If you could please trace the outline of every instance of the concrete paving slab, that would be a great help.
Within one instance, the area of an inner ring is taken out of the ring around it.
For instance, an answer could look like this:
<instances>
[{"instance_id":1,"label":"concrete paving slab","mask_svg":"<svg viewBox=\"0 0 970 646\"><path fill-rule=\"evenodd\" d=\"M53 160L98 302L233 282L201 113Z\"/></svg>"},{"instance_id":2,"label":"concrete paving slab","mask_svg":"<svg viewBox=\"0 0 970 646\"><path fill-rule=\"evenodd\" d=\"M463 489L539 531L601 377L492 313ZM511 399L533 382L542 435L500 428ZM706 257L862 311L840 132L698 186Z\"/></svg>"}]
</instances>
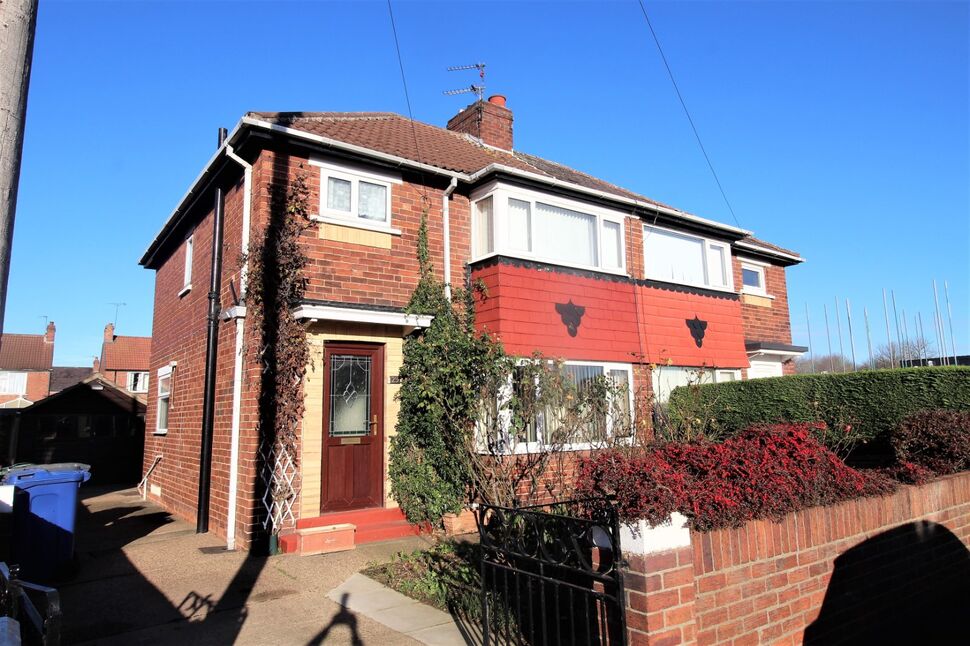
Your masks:
<instances>
[{"instance_id":1,"label":"concrete paving slab","mask_svg":"<svg viewBox=\"0 0 970 646\"><path fill-rule=\"evenodd\" d=\"M435 626L413 632L408 635L411 638L418 642L432 646L446 646L465 645L467 642L455 624L452 623Z\"/></svg>"},{"instance_id":2,"label":"concrete paving slab","mask_svg":"<svg viewBox=\"0 0 970 646\"><path fill-rule=\"evenodd\" d=\"M414 603L393 606L380 611L373 615L362 610L357 612L370 616L385 625L399 632L409 635L430 628L453 624L450 615L430 606L419 603Z\"/></svg>"}]
</instances>

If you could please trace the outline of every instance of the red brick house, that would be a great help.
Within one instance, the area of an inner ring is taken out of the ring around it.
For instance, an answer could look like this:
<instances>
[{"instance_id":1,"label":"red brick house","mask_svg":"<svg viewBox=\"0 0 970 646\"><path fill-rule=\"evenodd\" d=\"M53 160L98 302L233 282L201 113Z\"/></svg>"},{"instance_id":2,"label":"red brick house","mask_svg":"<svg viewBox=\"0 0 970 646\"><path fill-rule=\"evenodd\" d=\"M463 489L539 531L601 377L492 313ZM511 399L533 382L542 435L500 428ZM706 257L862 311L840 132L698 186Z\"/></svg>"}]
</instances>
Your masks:
<instances>
[{"instance_id":1,"label":"red brick house","mask_svg":"<svg viewBox=\"0 0 970 646\"><path fill-rule=\"evenodd\" d=\"M56 329L54 323L49 322L43 335L3 333L0 343L0 408L23 408L48 396L50 389L50 382Z\"/></svg>"},{"instance_id":2,"label":"red brick house","mask_svg":"<svg viewBox=\"0 0 970 646\"><path fill-rule=\"evenodd\" d=\"M149 374L152 337L119 336L114 334L114 323L109 323L105 326L101 353L94 369L117 386L142 401L146 401L150 380Z\"/></svg>"},{"instance_id":3,"label":"red brick house","mask_svg":"<svg viewBox=\"0 0 970 646\"><path fill-rule=\"evenodd\" d=\"M296 496L280 512L283 523L306 533L345 523L356 524L358 541L393 535L401 516L387 492L387 446L395 428L402 339L431 320L402 313L417 280L415 249L422 210L427 208L431 259L447 284L481 279L490 296L479 304L478 323L500 337L509 351L528 355L537 350L562 359L580 375L601 375L653 391L660 400L691 371L709 380L739 379L792 373L791 359L804 350L791 345L785 269L803 260L795 253L753 238L747 231L678 210L586 174L513 149L512 114L502 96L469 105L441 129L388 113L247 113L209 161L143 255L141 264L157 273L145 453L148 495L178 515L194 517L197 509L207 318L216 187L225 192L223 243L209 524L230 546L251 544L266 516L257 432L260 365L246 349L253 332L246 314L247 275L240 260L267 229L271 188L306 172L311 187L314 225L303 240L309 258L306 299L292 313L307 325L311 354L297 466L280 465Z\"/></svg>"}]
</instances>

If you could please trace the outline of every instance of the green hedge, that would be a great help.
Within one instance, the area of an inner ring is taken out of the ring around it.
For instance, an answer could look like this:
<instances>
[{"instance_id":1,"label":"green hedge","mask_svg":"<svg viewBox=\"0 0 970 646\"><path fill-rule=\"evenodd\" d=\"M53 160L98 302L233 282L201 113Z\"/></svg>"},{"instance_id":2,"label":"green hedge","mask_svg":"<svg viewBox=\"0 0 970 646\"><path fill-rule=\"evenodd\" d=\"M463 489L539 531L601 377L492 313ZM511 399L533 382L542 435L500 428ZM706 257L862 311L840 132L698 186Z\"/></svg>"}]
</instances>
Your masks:
<instances>
[{"instance_id":1,"label":"green hedge","mask_svg":"<svg viewBox=\"0 0 970 646\"><path fill-rule=\"evenodd\" d=\"M705 421L701 424L714 434L732 434L756 424L784 422L825 421L834 431L852 423L855 440L867 442L877 438L884 439L909 413L929 409L970 410L970 367L921 367L838 374L812 374L676 388L669 398L669 414L673 425L681 424L686 418Z\"/></svg>"}]
</instances>

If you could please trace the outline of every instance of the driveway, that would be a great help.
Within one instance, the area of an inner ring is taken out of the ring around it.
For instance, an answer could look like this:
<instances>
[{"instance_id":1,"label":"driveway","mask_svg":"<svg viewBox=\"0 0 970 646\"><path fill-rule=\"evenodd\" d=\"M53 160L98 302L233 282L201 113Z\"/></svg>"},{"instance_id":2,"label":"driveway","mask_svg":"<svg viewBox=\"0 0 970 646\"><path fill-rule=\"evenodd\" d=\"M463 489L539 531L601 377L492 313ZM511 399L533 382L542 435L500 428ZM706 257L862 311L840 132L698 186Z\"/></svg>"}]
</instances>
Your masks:
<instances>
[{"instance_id":1,"label":"driveway","mask_svg":"<svg viewBox=\"0 0 970 646\"><path fill-rule=\"evenodd\" d=\"M194 526L172 517L156 505L143 501L134 489L112 491L82 488L82 506L78 518L77 537L78 573L72 580L59 584L63 610L64 643L113 644L378 644L382 646L418 643L365 616L358 615L327 598L326 594L368 564L388 560L398 551L410 551L428 545L428 539L418 537L362 546L352 551L326 555L300 557L288 555L264 558L224 550L225 544L213 535L195 535Z\"/></svg>"}]
</instances>

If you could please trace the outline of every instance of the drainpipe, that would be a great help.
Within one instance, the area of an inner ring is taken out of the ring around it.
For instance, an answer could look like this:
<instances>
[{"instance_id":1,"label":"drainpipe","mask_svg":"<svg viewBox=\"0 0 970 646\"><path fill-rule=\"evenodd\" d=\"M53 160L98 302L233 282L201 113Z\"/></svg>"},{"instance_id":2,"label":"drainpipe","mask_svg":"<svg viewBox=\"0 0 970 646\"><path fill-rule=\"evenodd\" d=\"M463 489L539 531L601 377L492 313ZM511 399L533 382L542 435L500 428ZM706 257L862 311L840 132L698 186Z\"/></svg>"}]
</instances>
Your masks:
<instances>
[{"instance_id":1,"label":"drainpipe","mask_svg":"<svg viewBox=\"0 0 970 646\"><path fill-rule=\"evenodd\" d=\"M447 299L451 301L451 260L450 237L450 202L449 198L457 186L457 177L452 177L450 182L443 194L443 233L444 255L444 271L445 293Z\"/></svg>"},{"instance_id":2,"label":"drainpipe","mask_svg":"<svg viewBox=\"0 0 970 646\"><path fill-rule=\"evenodd\" d=\"M221 308L220 296L222 263L224 192L216 182L213 227L212 256L208 300L207 333L203 403L203 413L200 443L197 526L196 533L207 533L209 521L212 452L219 317ZM220 128L218 132L218 144L220 149L225 142L227 132L225 128Z\"/></svg>"},{"instance_id":3,"label":"drainpipe","mask_svg":"<svg viewBox=\"0 0 970 646\"><path fill-rule=\"evenodd\" d=\"M232 401L230 458L226 546L227 550L235 550L235 532L236 506L238 491L238 472L242 375L243 369L245 312L237 309L235 316L236 331L233 376L233 397ZM247 256L249 249L251 206L252 165L237 155L230 145L226 145L226 153L228 157L242 166L244 170L244 193L241 243L240 247L243 257ZM248 262L240 269L240 299L245 300L248 281Z\"/></svg>"}]
</instances>

